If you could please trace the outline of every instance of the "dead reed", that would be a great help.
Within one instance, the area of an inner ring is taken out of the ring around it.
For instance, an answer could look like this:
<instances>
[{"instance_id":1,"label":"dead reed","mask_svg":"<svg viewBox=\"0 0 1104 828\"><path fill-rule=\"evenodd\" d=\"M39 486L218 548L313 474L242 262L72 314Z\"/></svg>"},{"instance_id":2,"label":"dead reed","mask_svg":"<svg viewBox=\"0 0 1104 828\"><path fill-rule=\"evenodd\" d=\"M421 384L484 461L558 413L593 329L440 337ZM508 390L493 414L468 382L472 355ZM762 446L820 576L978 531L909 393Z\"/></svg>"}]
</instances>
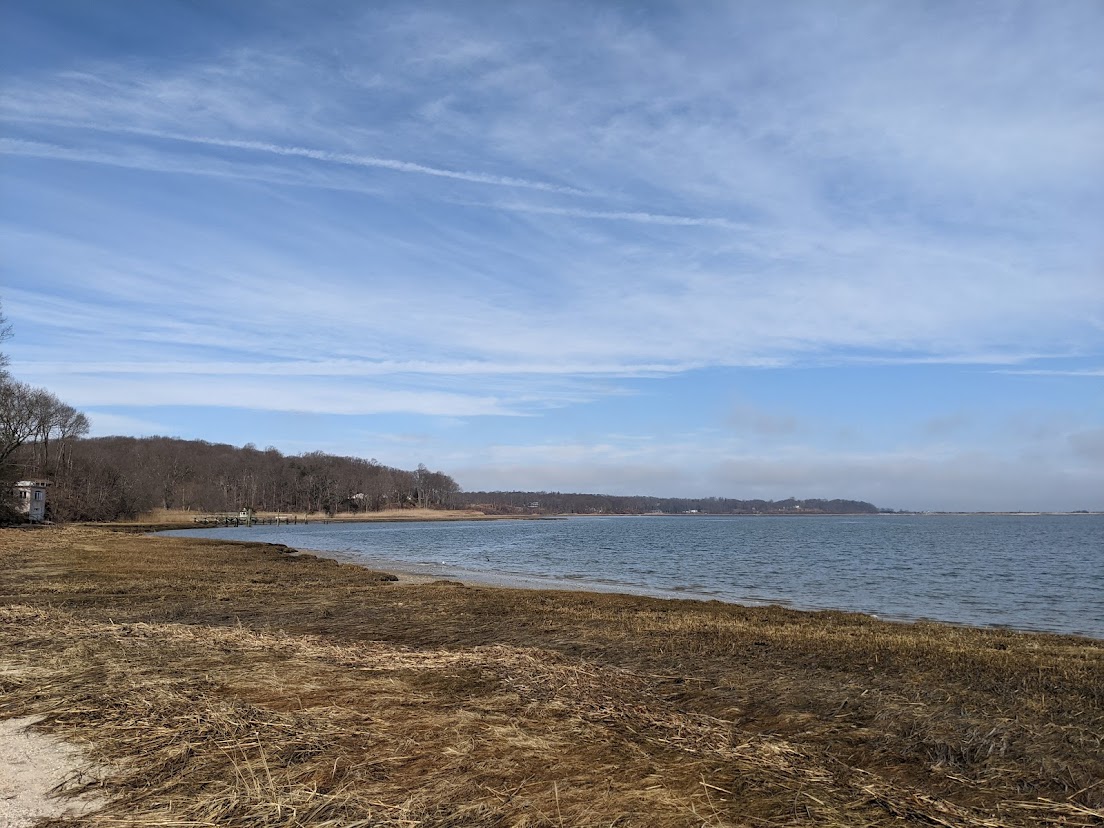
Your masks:
<instances>
[{"instance_id":1,"label":"dead reed","mask_svg":"<svg viewBox=\"0 0 1104 828\"><path fill-rule=\"evenodd\" d=\"M925 624L891 624L862 616L606 595L394 583L377 573L260 544L157 538L72 528L0 532L0 716L43 715L40 727L87 745L100 770L90 781L109 801L101 810L64 825L111 826L708 826L1104 826L1104 641Z\"/></svg>"}]
</instances>

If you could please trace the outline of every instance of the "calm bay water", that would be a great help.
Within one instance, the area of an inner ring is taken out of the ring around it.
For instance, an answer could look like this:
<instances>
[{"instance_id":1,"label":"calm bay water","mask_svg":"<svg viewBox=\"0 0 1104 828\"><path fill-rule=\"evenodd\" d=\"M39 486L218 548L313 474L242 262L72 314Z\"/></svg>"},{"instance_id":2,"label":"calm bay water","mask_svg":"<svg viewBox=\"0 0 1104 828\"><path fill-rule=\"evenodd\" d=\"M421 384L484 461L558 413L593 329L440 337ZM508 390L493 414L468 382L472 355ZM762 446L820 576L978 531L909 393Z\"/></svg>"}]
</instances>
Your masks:
<instances>
[{"instance_id":1,"label":"calm bay water","mask_svg":"<svg viewBox=\"0 0 1104 828\"><path fill-rule=\"evenodd\" d=\"M381 568L392 561L407 569L446 577L555 588L566 587L719 600L747 604L776 603L804 609L843 609L910 621L924 618L956 623L1080 634L1104 639L1104 515L955 516L728 517L724 516L577 517L562 520L389 523L312 523L307 525L191 530L164 533L281 543L300 549L342 553L342 557Z\"/></svg>"}]
</instances>

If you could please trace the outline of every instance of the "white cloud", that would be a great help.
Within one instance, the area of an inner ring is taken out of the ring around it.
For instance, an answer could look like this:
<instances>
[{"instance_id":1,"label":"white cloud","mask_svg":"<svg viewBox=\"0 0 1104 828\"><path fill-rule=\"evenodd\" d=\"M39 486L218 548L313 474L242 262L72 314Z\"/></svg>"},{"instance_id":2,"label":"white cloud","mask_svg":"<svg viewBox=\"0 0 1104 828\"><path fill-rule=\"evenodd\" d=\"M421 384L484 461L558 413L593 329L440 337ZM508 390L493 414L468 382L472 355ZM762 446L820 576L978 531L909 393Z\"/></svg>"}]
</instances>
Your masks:
<instances>
[{"instance_id":1,"label":"white cloud","mask_svg":"<svg viewBox=\"0 0 1104 828\"><path fill-rule=\"evenodd\" d=\"M798 408L768 404L741 387L707 411L673 398L729 367L774 369L794 387L802 367L1003 365L1006 377L1100 377L1091 363L1104 345L1104 248L1097 224L1104 205L1104 60L1098 47L1104 19L1097 4L974 4L949 16L922 3L833 7L799 2L782 6L688 6L660 15L593 6L566 16L552 7L366 7L273 37L270 29L239 32L213 51L163 54L171 38L118 62L74 52L63 63L14 69L0 93L6 199L0 213L5 308L20 334L8 347L20 375L85 405L205 406L372 416L402 413L462 419L570 410L586 426L453 455L477 479L519 480L539 473L551 485L640 491L634 480L717 494L744 485L788 496L801 480L831 496L937 492L986 503L984 470L995 498L1094 481L1082 460L1097 421L1050 422L1022 455L1017 441L980 434L991 413L949 401L929 412L896 411L901 424L875 446L862 398L854 400L847 439ZM653 403L688 432L729 419L729 433L654 441L602 438L612 427L586 415L639 389L640 378L658 378ZM1012 393L993 401L992 419L1007 421ZM966 434L988 441L974 458L964 448Z\"/></svg>"},{"instance_id":2,"label":"white cloud","mask_svg":"<svg viewBox=\"0 0 1104 828\"><path fill-rule=\"evenodd\" d=\"M531 364L557 348L567 361L741 365L802 360L841 348L947 362L986 352L1003 361L1083 347L1100 336L1085 312L1104 303L1097 281L1066 236L1081 232L1059 214L1044 230L1008 213L1002 180L1038 193L1040 177L1082 193L1085 178L1054 180L1055 163L1087 170L1100 163L1099 116L1085 75L1047 67L1062 94L1044 94L1030 71L1057 42L1080 28L1048 20L1027 48L1002 34L969 35L911 7L898 14L863 6L847 12L848 28L826 40L819 10L725 20L749 47L735 52L712 35L716 13L688 12L664 35L610 12L578 26L580 41L606 44L572 72L554 71L561 46L535 29L477 25L474 18L441 10L388 18L388 38L366 56L340 37L335 48L351 78L372 78L329 88L320 112L317 69L306 59L311 45L274 54L254 44L207 63L133 73L107 64L8 84L2 103L11 122L63 132L71 142L128 140L113 150L10 139L7 149L96 161L288 183L327 186L317 167L377 168L466 182L527 188L548 195L547 203L489 202L496 211L527 216L532 251L504 265L496 230L464 232L433 220L421 239L353 238L354 227L328 228L329 216L303 217L302 237L329 237L355 260L382 251L396 263L395 273L327 272L324 278L340 288L370 281L376 305L324 310L320 297L296 288L312 268L305 255L272 264L237 241L245 267L196 261L190 270L214 272L219 293L233 283L256 297L255 317L281 313L267 286L276 270L296 307L317 309L344 336L355 314L373 311L374 342L437 352L458 347L477 360ZM1056 113L1081 150L1040 153L1032 139L991 141L977 123L1008 137L1055 122ZM345 130L354 90L400 108L386 120ZM456 251L490 291L484 300L439 290L460 274L443 263ZM458 159L454 165L420 163L361 150L374 142L387 147L403 141L421 157ZM980 208L949 233L936 225L945 206L961 205L964 186ZM425 321L417 342L394 324L415 300ZM1001 162L994 178L976 161L958 162L965 145ZM654 238L601 224L652 227L665 235ZM456 48L443 51L428 31L449 31ZM454 191L419 190L434 202L457 202ZM1032 222L1054 195L1048 188L1026 215ZM408 120L425 100L435 104L429 121ZM440 86L459 66L466 75L443 96ZM227 253L226 238L190 247ZM477 104L479 119L450 118ZM253 155L288 161L257 168ZM418 82L393 70L399 56ZM600 204L574 196L601 192ZM539 302L550 289L560 301ZM152 145L135 153L138 138Z\"/></svg>"},{"instance_id":3,"label":"white cloud","mask_svg":"<svg viewBox=\"0 0 1104 828\"><path fill-rule=\"evenodd\" d=\"M60 375L44 375L51 390L77 407L128 406L155 407L161 406L230 407L259 410L351 415L406 413L439 416L512 416L520 413L498 399L481 395L420 390L405 390L361 384L352 388L319 383L290 382L282 377L206 376L167 382L147 377L140 378L124 377L107 381L101 376Z\"/></svg>"}]
</instances>

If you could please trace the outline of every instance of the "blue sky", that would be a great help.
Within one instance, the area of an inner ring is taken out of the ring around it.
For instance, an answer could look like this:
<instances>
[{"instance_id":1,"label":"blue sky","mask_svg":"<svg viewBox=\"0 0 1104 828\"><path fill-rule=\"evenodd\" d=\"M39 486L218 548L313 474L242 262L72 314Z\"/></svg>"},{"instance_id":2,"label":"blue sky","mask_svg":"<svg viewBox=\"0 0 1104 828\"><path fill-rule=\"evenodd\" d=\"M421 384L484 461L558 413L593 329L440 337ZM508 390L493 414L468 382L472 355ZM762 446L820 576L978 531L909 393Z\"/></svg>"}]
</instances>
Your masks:
<instances>
[{"instance_id":1,"label":"blue sky","mask_svg":"<svg viewBox=\"0 0 1104 828\"><path fill-rule=\"evenodd\" d=\"M95 434L163 434L300 452L318 450L446 470L464 487L732 497L851 497L897 509L1104 509L1104 50L1104 6L1097 2L579 3L3 2L0 7L0 300L17 336L6 345L16 377L48 388L89 415Z\"/></svg>"}]
</instances>

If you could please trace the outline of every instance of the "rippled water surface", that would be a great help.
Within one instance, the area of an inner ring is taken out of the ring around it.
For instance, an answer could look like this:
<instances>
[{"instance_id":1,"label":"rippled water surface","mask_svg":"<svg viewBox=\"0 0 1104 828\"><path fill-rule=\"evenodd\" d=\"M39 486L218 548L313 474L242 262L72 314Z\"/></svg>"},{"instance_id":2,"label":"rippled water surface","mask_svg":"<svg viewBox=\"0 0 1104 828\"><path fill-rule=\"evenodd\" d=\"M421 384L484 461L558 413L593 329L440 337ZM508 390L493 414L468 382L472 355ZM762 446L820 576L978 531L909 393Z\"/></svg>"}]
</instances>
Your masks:
<instances>
[{"instance_id":1,"label":"rippled water surface","mask_svg":"<svg viewBox=\"0 0 1104 828\"><path fill-rule=\"evenodd\" d=\"M686 516L676 517L580 517L561 520L388 523L312 523L308 525L217 529L165 533L283 543L296 548L340 552L371 565L389 561L442 576L560 586L753 603L779 603L807 609L836 608L910 620L924 618L967 624L1072 633L1104 638L1104 515L957 516L765 517Z\"/></svg>"}]
</instances>

